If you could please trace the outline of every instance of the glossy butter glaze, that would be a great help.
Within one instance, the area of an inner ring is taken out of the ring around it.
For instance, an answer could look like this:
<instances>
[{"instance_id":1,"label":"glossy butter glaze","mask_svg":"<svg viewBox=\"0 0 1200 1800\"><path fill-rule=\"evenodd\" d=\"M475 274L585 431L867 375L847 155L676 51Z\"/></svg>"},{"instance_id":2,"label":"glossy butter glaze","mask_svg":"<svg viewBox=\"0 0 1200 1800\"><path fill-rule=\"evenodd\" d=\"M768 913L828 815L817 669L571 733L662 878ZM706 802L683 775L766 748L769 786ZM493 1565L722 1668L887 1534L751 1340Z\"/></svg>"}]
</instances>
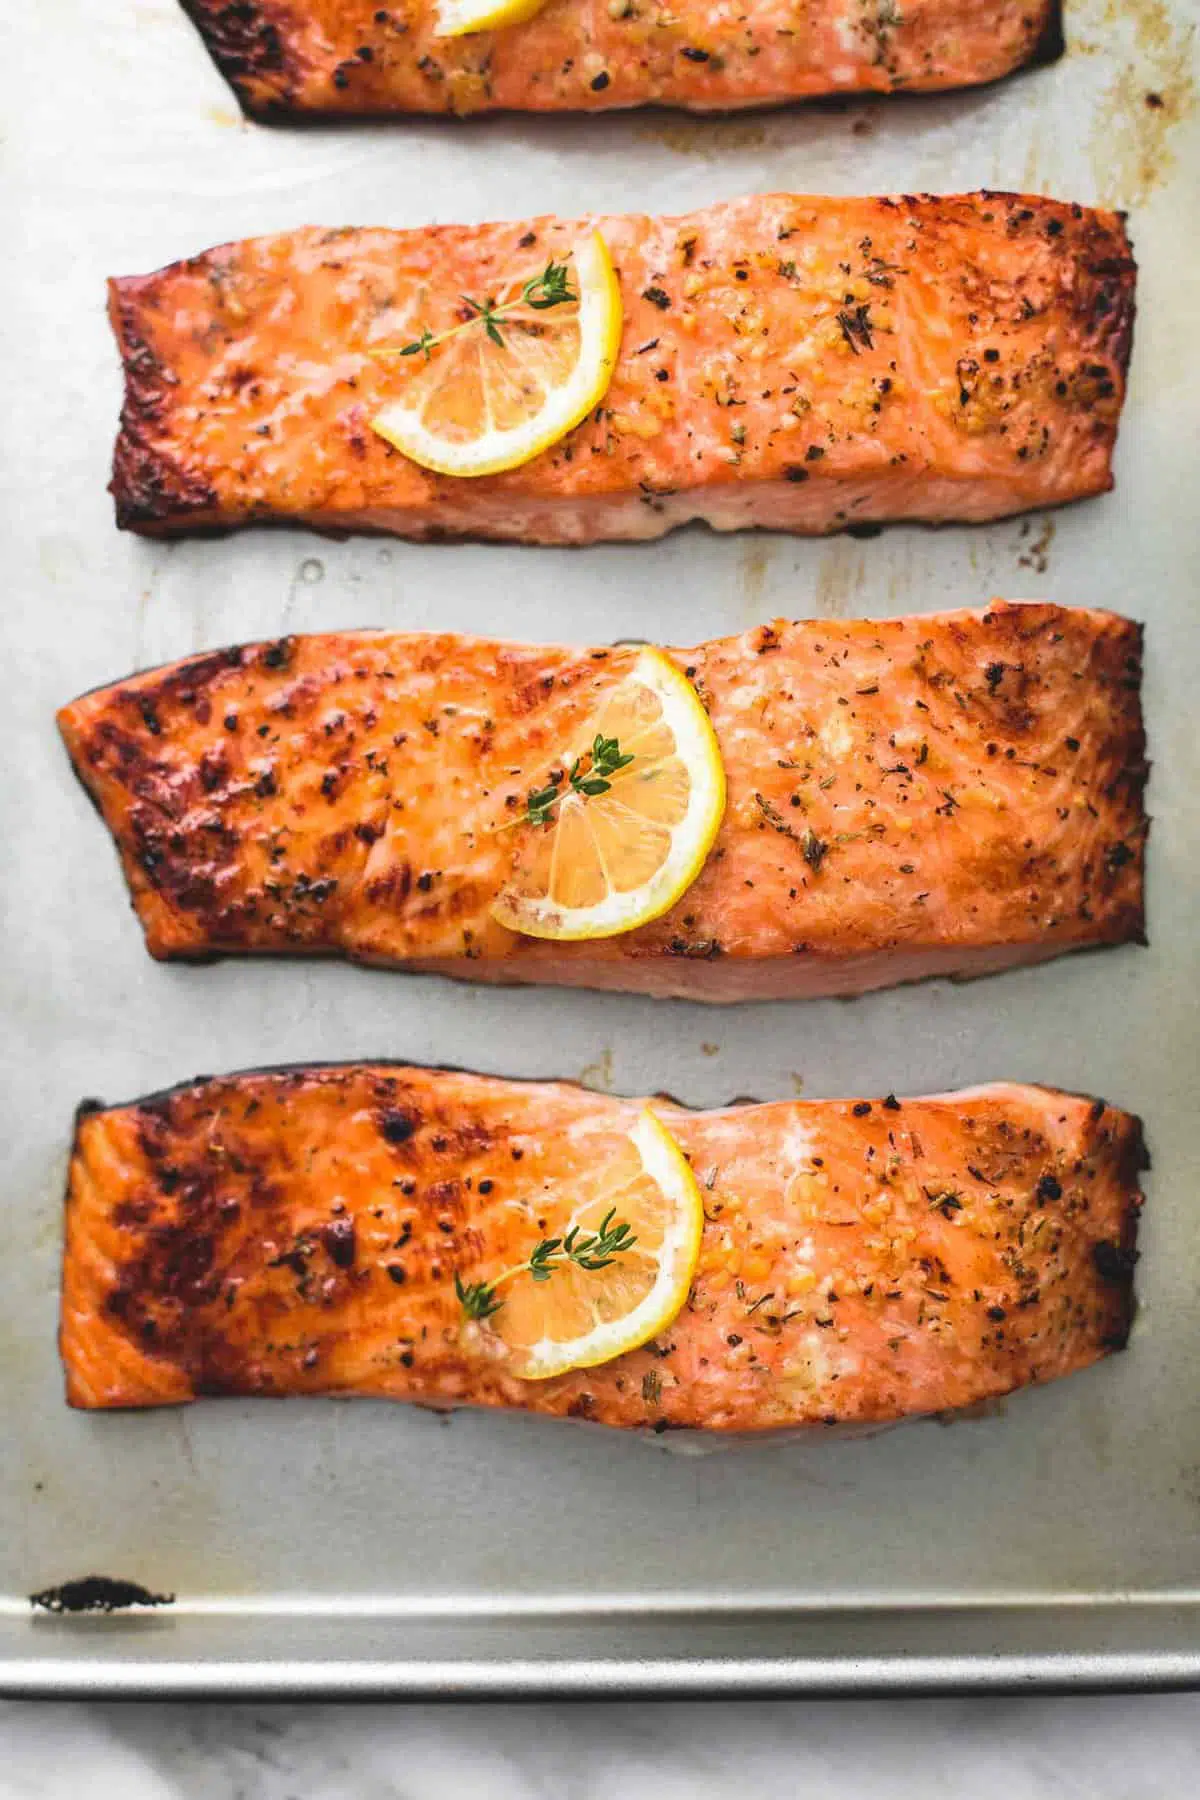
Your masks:
<instances>
[{"instance_id":1,"label":"glossy butter glaze","mask_svg":"<svg viewBox=\"0 0 1200 1800\"><path fill-rule=\"evenodd\" d=\"M399 231L314 228L222 246L152 274L110 282L110 312L125 371L125 399L111 482L120 526L154 535L276 521L428 539L465 536L551 543L656 537L694 518L723 530L757 526L819 534L901 520L982 521L1095 495L1108 489L1133 327L1135 268L1121 215L1030 196L983 194L853 199L774 195L738 200L675 219L625 215ZM626 325L605 403L572 433L522 467L481 479L436 476L409 461L371 430L370 418L402 389L412 364L373 354L447 327L464 313L460 295L486 296L507 280L534 276L594 225L604 233L618 270Z\"/></svg>"},{"instance_id":2,"label":"glossy butter glaze","mask_svg":"<svg viewBox=\"0 0 1200 1800\"><path fill-rule=\"evenodd\" d=\"M488 980L549 982L725 1000L853 992L936 973L970 974L1143 936L1144 748L1140 709L1141 628L1108 612L996 601L987 609L878 621L786 621L671 653L698 690L716 730L729 789L725 820L701 875L663 919L627 934L594 942L556 943L520 937L492 920L489 909L509 873L514 837L502 829L586 732L602 692L630 669L636 650L519 645L447 634L340 633L223 650L100 689L63 708L59 722L75 766L114 835L150 952L162 958L242 951L323 952Z\"/></svg>"},{"instance_id":3,"label":"glossy butter glaze","mask_svg":"<svg viewBox=\"0 0 1200 1800\"><path fill-rule=\"evenodd\" d=\"M390 1065L344 1065L249 1073L195 1083L129 1106L80 1112L68 1181L61 1343L71 1404L88 1408L169 1404L208 1394L350 1393L433 1404L514 1407L628 1427L754 1430L886 1420L965 1406L1084 1367L1124 1344L1130 1323L1142 1146L1139 1121L1100 1102L1041 1088L1003 1084L925 1099L789 1102L692 1113L665 1101L653 1104L689 1156L704 1193L706 1223L697 1273L683 1311L651 1344L602 1366L535 1383L511 1376L495 1333L463 1318L453 1279L485 1280L530 1252L547 1194L601 1167L641 1106L562 1084L521 1083Z\"/></svg>"}]
</instances>

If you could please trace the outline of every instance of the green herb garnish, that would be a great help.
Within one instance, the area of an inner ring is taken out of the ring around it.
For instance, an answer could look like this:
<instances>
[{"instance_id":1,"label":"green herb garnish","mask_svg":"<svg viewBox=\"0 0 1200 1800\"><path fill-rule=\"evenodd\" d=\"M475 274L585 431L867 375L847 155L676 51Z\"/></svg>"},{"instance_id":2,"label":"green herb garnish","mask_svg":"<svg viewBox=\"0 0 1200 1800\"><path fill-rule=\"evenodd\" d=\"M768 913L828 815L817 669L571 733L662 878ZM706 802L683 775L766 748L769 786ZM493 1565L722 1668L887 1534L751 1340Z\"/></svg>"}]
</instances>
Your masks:
<instances>
[{"instance_id":1,"label":"green herb garnish","mask_svg":"<svg viewBox=\"0 0 1200 1800\"><path fill-rule=\"evenodd\" d=\"M630 1249L636 1242L636 1237L627 1223L615 1220L615 1209L610 1209L603 1220L597 1233L580 1233L579 1226L573 1226L564 1237L544 1239L536 1246L529 1259L527 1266L535 1282L548 1280L553 1271L568 1261L587 1271L598 1271L610 1266L616 1256Z\"/></svg>"},{"instance_id":2,"label":"green herb garnish","mask_svg":"<svg viewBox=\"0 0 1200 1800\"><path fill-rule=\"evenodd\" d=\"M495 1298L494 1287L482 1282L464 1284L456 1272L454 1280L456 1295L467 1319L484 1320L499 1310L503 1303Z\"/></svg>"},{"instance_id":3,"label":"green herb garnish","mask_svg":"<svg viewBox=\"0 0 1200 1800\"><path fill-rule=\"evenodd\" d=\"M578 295L570 285L568 265L551 260L541 274L525 282L516 298L500 302L491 297L479 300L467 295L460 296L465 306L470 309L470 317L442 333L436 334L423 327L417 337L400 347L373 350L372 354L379 357L424 355L427 362L434 348L475 325L482 324L487 337L499 347L505 344L499 325L523 304L539 311L577 300Z\"/></svg>"},{"instance_id":4,"label":"green herb garnish","mask_svg":"<svg viewBox=\"0 0 1200 1800\"><path fill-rule=\"evenodd\" d=\"M491 1283L465 1283L455 1274L455 1292L466 1319L484 1320L498 1311L504 1303L495 1293L500 1284L523 1272L528 1272L537 1283L549 1280L552 1274L569 1263L591 1273L610 1267L618 1256L632 1249L638 1240L629 1223L615 1219L615 1209L609 1209L596 1232L584 1232L575 1224L564 1236L542 1239L537 1243L527 1260L505 1271Z\"/></svg>"},{"instance_id":5,"label":"green herb garnish","mask_svg":"<svg viewBox=\"0 0 1200 1800\"><path fill-rule=\"evenodd\" d=\"M531 792L528 799L526 816L529 823L543 826L549 822L555 804L570 790L586 796L598 796L610 790L611 776L634 761L633 753L622 754L618 739L597 734L587 758L576 756L566 777L565 787L561 774L545 787Z\"/></svg>"}]
</instances>

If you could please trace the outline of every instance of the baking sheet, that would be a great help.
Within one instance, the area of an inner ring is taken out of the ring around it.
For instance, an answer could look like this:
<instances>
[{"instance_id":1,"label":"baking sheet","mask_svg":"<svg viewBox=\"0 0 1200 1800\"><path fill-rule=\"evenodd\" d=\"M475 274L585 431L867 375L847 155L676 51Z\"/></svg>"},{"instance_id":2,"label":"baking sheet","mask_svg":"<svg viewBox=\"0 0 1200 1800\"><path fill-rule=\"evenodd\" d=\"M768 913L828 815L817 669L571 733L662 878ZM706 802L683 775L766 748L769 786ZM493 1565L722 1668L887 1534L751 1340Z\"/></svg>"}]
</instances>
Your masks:
<instances>
[{"instance_id":1,"label":"baking sheet","mask_svg":"<svg viewBox=\"0 0 1200 1800\"><path fill-rule=\"evenodd\" d=\"M1200 1680L1200 1249L1196 905L1200 739L1195 717L1200 150L1195 0L1074 0L1063 61L981 93L710 121L655 115L277 130L245 125L174 0L48 0L4 18L7 390L1 426L7 554L2 982L3 1238L0 1277L0 1686L27 1691L653 1689ZM550 637L695 639L782 614L883 615L976 601L996 593L1108 605L1146 619L1151 788L1150 946L1094 954L961 987L940 983L844 1002L719 1010L616 996L490 991L316 963L159 968L146 959L107 838L75 785L51 726L55 704L129 669L254 636L375 624ZM974 1420L908 1427L866 1441L765 1444L698 1459L549 1420L426 1413L374 1403L216 1403L140 1416L69 1414L54 1349L62 1181L72 1109L85 1093L117 1101L200 1072L297 1059L374 1055L463 1063L516 1076L573 1076L613 1092L666 1088L686 1100L931 1090L1008 1076L1095 1091L1144 1114L1154 1158L1142 1239L1141 1314L1127 1355ZM963 189L982 184L1127 205L1141 271L1140 310L1113 496L1023 523L817 542L688 530L659 545L564 551L324 540L296 531L158 546L115 533L104 485L120 392L101 283L230 237L313 222L390 224L625 207L675 211L751 190ZM174 1608L113 1620L33 1619L25 1595L97 1571L179 1594Z\"/></svg>"}]
</instances>

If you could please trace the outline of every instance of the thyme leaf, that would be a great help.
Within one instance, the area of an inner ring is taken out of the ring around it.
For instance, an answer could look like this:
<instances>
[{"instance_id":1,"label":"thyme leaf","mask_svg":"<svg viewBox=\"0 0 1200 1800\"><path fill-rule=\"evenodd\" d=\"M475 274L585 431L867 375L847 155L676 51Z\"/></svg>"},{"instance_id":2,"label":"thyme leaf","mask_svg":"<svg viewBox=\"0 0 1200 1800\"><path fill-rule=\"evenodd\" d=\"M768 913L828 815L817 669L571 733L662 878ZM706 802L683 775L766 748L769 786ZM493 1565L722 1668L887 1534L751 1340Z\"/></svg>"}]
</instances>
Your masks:
<instances>
[{"instance_id":1,"label":"thyme leaf","mask_svg":"<svg viewBox=\"0 0 1200 1800\"><path fill-rule=\"evenodd\" d=\"M541 310L575 300L578 296L569 287L568 264L550 261L542 274L525 283L522 289L522 300L535 309Z\"/></svg>"},{"instance_id":2,"label":"thyme leaf","mask_svg":"<svg viewBox=\"0 0 1200 1800\"><path fill-rule=\"evenodd\" d=\"M465 1316L469 1319L484 1320L499 1310L504 1303L496 1298L494 1286L481 1282L464 1284L456 1272L454 1279L455 1291Z\"/></svg>"}]
</instances>

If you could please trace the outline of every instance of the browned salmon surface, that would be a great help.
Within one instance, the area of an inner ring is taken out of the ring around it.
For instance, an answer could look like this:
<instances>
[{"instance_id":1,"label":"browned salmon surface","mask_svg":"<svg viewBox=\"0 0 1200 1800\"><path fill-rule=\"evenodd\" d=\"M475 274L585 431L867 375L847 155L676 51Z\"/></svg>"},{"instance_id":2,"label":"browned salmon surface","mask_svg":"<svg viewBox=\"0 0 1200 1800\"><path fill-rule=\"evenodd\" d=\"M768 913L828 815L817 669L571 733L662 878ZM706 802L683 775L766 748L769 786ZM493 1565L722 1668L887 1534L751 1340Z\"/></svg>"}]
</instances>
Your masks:
<instances>
[{"instance_id":1,"label":"browned salmon surface","mask_svg":"<svg viewBox=\"0 0 1200 1800\"><path fill-rule=\"evenodd\" d=\"M706 1220L696 1279L676 1321L648 1345L601 1366L534 1383L511 1376L494 1333L464 1319L453 1282L487 1279L528 1253L546 1197L604 1163L642 1105L559 1084L519 1083L400 1066L307 1067L202 1081L133 1105L80 1113L68 1181L61 1342L70 1402L81 1407L149 1406L211 1394L351 1393L432 1403L520 1407L621 1426L750 1429L898 1418L968 1405L1081 1368L1124 1344L1130 1323L1142 1146L1139 1121L1100 1102L1032 1086L1000 1085L916 1100L786 1102L696 1113L655 1101L655 1109L688 1154L703 1190Z\"/></svg>"},{"instance_id":2,"label":"browned salmon surface","mask_svg":"<svg viewBox=\"0 0 1200 1800\"><path fill-rule=\"evenodd\" d=\"M438 36L432 0L402 0L381 9L373 0L183 0L213 56L249 114L270 118L300 114L471 113L500 109L589 111L657 102L698 111L777 103L809 96L965 87L994 80L1029 62L1050 60L1062 50L1059 0L869 0L679 0L668 8L646 0L555 0L530 21L457 39Z\"/></svg>"},{"instance_id":3,"label":"browned salmon surface","mask_svg":"<svg viewBox=\"0 0 1200 1800\"><path fill-rule=\"evenodd\" d=\"M878 621L781 622L671 654L696 686L716 730L729 790L725 821L699 878L664 918L616 938L562 944L517 936L489 916L512 865L514 834L502 830L583 734L605 691L631 670L637 650L526 646L447 634L346 633L294 638L213 653L97 690L61 710L60 725L75 766L114 836L150 952L161 958L239 951L319 951L496 981L545 981L722 1000L852 992L934 973L979 973L1089 945L1142 937L1145 761L1139 697L1140 627L1108 612L996 601L987 609Z\"/></svg>"},{"instance_id":4,"label":"browned salmon surface","mask_svg":"<svg viewBox=\"0 0 1200 1800\"><path fill-rule=\"evenodd\" d=\"M311 228L219 247L153 274L110 283L110 311L125 368L125 399L112 479L119 524L151 535L270 521L416 537L468 536L552 543L655 537L693 518L723 530L759 525L813 534L900 520L983 521L1107 490L1132 332L1135 268L1120 215L1034 197L982 193L957 197L819 198L776 195L739 200L683 217L612 216L408 230ZM372 416L401 390L414 364L373 354L469 316L460 296L487 296L506 280L536 275L597 225L618 269L626 325L605 403L563 439L520 468L482 479L435 475L408 460L370 428Z\"/></svg>"}]
</instances>

